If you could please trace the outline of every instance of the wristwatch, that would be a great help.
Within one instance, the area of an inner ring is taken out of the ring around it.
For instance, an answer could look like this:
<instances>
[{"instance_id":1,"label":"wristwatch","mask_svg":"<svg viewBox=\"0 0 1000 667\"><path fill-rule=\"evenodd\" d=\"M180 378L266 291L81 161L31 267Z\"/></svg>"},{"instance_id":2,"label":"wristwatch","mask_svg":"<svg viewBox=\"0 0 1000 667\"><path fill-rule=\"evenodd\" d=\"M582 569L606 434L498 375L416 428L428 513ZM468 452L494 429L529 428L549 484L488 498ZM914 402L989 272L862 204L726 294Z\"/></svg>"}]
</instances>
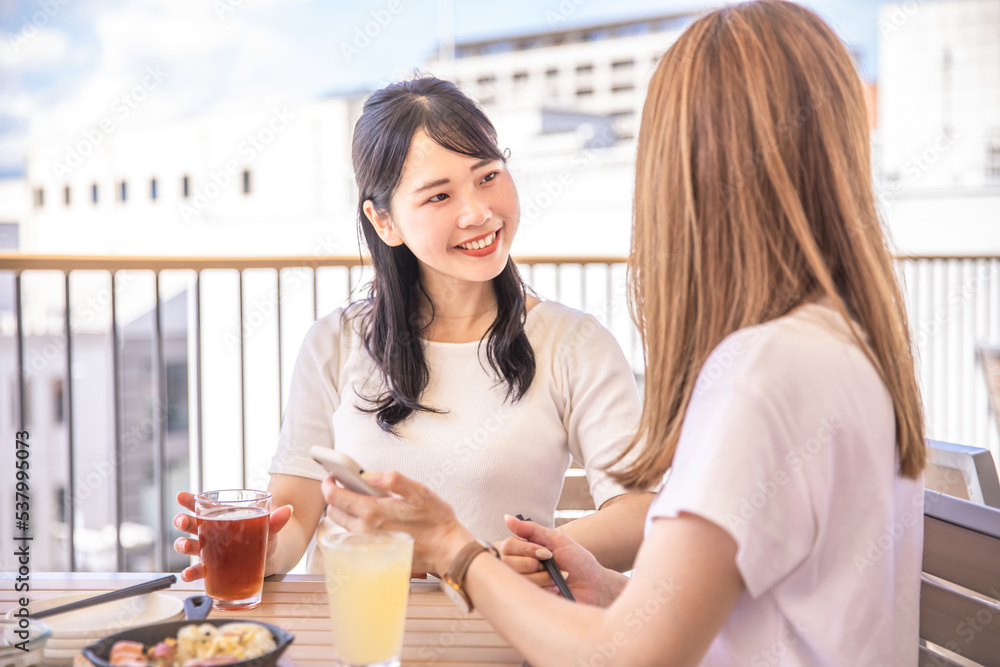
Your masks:
<instances>
[{"instance_id":1,"label":"wristwatch","mask_svg":"<svg viewBox=\"0 0 1000 667\"><path fill-rule=\"evenodd\" d=\"M464 588L465 577L472 562L476 557L485 552L491 553L495 557L499 559L500 555L497 549L490 544L481 540L476 540L463 547L453 561L447 573L442 576L440 586L445 593L458 608L467 613L474 609L471 599Z\"/></svg>"}]
</instances>

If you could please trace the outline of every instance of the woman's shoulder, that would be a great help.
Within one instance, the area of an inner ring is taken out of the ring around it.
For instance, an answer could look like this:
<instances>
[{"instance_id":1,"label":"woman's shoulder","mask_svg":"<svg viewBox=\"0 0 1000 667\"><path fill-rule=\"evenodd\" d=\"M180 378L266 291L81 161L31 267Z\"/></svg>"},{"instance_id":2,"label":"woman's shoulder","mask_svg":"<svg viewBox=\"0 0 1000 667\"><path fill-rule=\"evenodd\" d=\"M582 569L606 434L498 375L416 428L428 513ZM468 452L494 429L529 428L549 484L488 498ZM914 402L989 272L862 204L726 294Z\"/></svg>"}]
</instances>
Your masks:
<instances>
[{"instance_id":1,"label":"woman's shoulder","mask_svg":"<svg viewBox=\"0 0 1000 667\"><path fill-rule=\"evenodd\" d=\"M771 390L796 392L815 385L855 384L860 380L875 387L880 384L877 373L851 330L851 326L830 303L810 303L798 307L784 316L734 332L717 345L702 368L699 385L729 377L735 383L752 385L756 390L765 393Z\"/></svg>"},{"instance_id":2,"label":"woman's shoulder","mask_svg":"<svg viewBox=\"0 0 1000 667\"><path fill-rule=\"evenodd\" d=\"M369 300L361 300L335 309L326 315L317 319L311 326L306 336L304 344L314 346L334 343L351 346L362 340L366 316L371 310L371 304Z\"/></svg>"},{"instance_id":3,"label":"woman's shoulder","mask_svg":"<svg viewBox=\"0 0 1000 667\"><path fill-rule=\"evenodd\" d=\"M598 352L603 348L609 346L619 347L612 333L592 314L576 309L555 301L540 301L529 311L526 331L534 349L549 348L564 352L587 350Z\"/></svg>"}]
</instances>

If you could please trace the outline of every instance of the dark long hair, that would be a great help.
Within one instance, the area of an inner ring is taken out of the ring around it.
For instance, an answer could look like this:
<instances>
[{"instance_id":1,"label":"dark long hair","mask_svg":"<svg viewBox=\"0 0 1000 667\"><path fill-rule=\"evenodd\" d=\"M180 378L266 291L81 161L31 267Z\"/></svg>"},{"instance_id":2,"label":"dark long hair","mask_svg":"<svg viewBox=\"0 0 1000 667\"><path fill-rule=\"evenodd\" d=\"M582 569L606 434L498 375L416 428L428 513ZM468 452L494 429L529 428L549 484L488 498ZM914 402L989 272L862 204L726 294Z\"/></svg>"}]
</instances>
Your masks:
<instances>
[{"instance_id":1,"label":"dark long hair","mask_svg":"<svg viewBox=\"0 0 1000 667\"><path fill-rule=\"evenodd\" d=\"M507 162L497 143L496 129L479 107L453 84L430 76L392 84L375 92L367 101L355 128L352 145L352 162L358 189L358 221L371 255L375 276L368 295L371 305L362 324L365 350L374 359L382 375L382 394L364 398L374 405L364 410L375 413L381 429L391 432L414 411L439 412L436 408L421 404L420 397L430 378L422 344L419 310L421 292L431 302L420 283L418 261L406 245L390 246L383 242L362 209L368 199L380 213L390 212L391 198L398 185L409 146L415 133L421 129L442 148L470 157ZM529 388L535 373L535 356L523 328L526 315L525 287L513 261L509 259L504 269L492 282L497 301L497 315L481 341L487 343L487 359L499 382L507 384L506 399L519 400Z\"/></svg>"}]
</instances>

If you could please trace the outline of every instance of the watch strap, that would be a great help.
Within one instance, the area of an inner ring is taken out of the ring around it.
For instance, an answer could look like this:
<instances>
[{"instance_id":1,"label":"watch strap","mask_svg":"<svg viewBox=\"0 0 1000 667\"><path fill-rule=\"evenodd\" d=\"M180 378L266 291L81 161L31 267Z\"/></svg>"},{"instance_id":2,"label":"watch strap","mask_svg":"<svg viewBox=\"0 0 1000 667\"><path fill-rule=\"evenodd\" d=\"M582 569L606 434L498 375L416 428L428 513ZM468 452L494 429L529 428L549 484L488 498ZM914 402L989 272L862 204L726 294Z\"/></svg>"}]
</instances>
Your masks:
<instances>
[{"instance_id":1,"label":"watch strap","mask_svg":"<svg viewBox=\"0 0 1000 667\"><path fill-rule=\"evenodd\" d=\"M492 545L481 540L476 540L465 545L455 557L447 573L447 577L466 599L468 596L464 589L465 578L473 560L484 552L488 552L499 559L500 555L497 549Z\"/></svg>"}]
</instances>

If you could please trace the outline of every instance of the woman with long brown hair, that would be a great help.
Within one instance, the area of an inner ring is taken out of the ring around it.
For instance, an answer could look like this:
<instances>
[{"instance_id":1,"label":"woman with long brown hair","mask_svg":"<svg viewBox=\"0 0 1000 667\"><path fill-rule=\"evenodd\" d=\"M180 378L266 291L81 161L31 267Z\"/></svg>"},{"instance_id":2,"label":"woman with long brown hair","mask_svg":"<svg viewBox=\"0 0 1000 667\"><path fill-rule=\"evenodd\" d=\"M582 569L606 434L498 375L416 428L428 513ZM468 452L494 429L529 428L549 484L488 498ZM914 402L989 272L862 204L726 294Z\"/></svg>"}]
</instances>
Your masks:
<instances>
[{"instance_id":1,"label":"woman with long brown hair","mask_svg":"<svg viewBox=\"0 0 1000 667\"><path fill-rule=\"evenodd\" d=\"M375 475L371 480L399 497L374 501L323 483L331 518L352 530L366 530L375 518L382 528L407 530L417 537L417 556L430 571L447 573L474 557L459 585L485 617L535 665L778 665L915 664L922 535L923 425L906 315L872 194L867 116L860 82L847 49L817 15L788 1L762 0L720 9L695 22L667 52L653 77L642 117L636 173L635 220L631 266L633 312L644 341L648 369L641 429L632 444L633 463L616 478L639 489L671 470L651 508L633 579L607 571L563 535L509 517L508 524L528 557L544 546L570 574L569 584L587 605L573 605L540 591L470 545L474 537L434 494L394 472Z\"/></svg>"}]
</instances>

